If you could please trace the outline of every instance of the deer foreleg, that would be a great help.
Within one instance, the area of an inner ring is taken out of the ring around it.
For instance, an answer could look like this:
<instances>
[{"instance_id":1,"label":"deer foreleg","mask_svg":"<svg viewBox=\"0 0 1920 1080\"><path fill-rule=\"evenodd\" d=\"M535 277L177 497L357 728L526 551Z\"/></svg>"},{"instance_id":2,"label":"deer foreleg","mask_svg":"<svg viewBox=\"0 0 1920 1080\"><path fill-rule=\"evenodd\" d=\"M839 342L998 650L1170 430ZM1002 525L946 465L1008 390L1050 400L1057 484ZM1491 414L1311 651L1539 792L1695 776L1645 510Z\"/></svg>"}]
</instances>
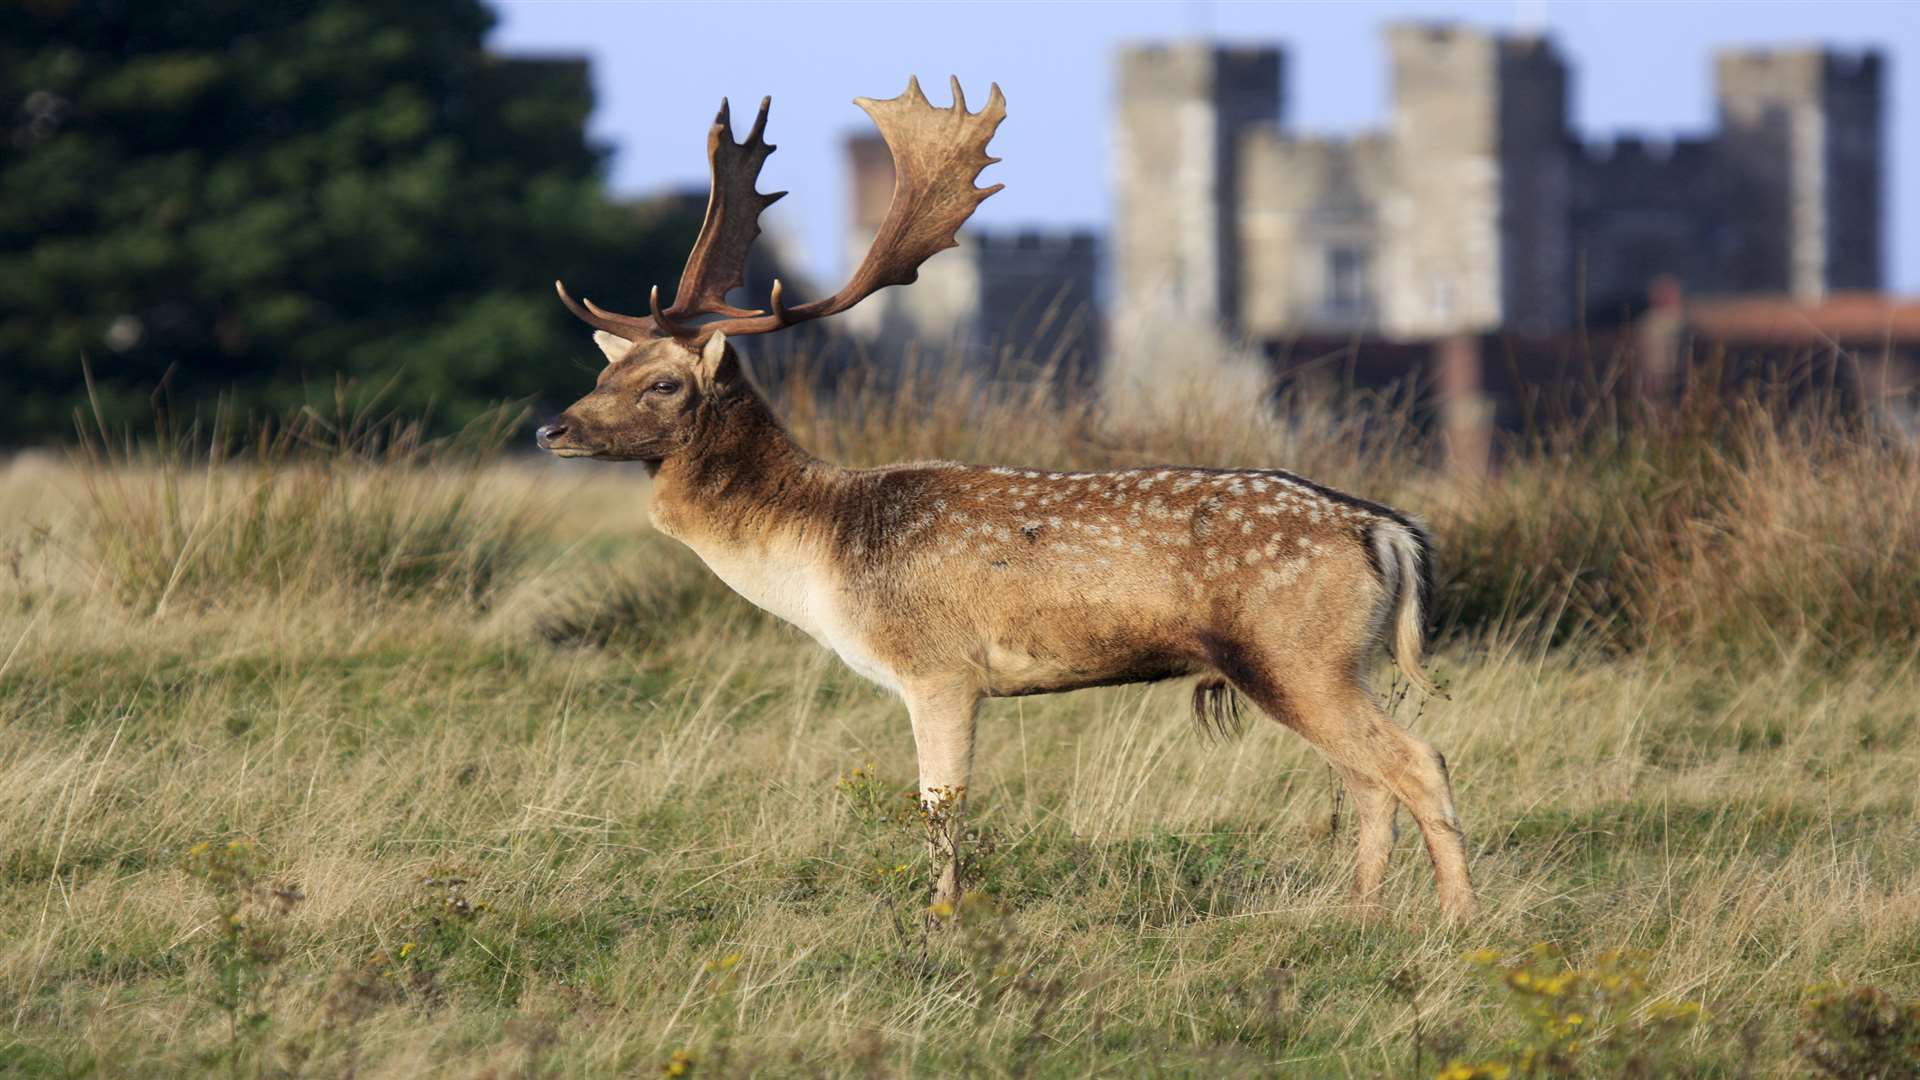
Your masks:
<instances>
[{"instance_id":1,"label":"deer foreleg","mask_svg":"<svg viewBox=\"0 0 1920 1080\"><path fill-rule=\"evenodd\" d=\"M921 807L926 821L929 852L938 875L933 900L936 912L957 910L965 883L962 878L963 813L972 764L976 714L980 699L979 691L968 683L944 682L918 682L903 687L916 743Z\"/></svg>"}]
</instances>

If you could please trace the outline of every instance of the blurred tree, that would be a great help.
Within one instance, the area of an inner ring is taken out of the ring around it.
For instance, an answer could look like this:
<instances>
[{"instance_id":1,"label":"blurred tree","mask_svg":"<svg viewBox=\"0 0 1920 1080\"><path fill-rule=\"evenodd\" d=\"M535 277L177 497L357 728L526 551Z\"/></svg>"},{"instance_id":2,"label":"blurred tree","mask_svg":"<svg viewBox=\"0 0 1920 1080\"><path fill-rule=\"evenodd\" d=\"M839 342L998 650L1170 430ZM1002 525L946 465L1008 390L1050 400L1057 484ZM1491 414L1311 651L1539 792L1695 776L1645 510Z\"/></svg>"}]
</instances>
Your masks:
<instances>
[{"instance_id":1,"label":"blurred tree","mask_svg":"<svg viewBox=\"0 0 1920 1080\"><path fill-rule=\"evenodd\" d=\"M673 202L651 216L609 203L600 184L603 153L583 136L592 98L585 61L499 58L482 50L492 17L479 0L166 0L17 0L0 6L0 398L0 445L71 436L74 410L85 403L81 356L89 358L112 422L137 421L162 382L177 414L225 393L246 409L280 411L348 376L364 387L388 384L382 404L458 425L492 402L555 386L556 369L596 356L550 290L556 275L590 295L633 296L655 281L669 288L697 223Z\"/></svg>"}]
</instances>

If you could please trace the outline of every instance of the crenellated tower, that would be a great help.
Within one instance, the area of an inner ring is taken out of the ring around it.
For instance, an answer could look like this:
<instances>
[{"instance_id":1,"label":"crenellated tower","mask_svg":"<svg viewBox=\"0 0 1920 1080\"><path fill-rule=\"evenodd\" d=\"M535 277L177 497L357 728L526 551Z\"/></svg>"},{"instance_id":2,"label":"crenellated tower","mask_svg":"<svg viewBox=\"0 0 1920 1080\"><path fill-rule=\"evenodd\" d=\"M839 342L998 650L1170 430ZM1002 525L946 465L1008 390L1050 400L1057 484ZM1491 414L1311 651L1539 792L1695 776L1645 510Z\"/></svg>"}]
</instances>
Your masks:
<instances>
[{"instance_id":1,"label":"crenellated tower","mask_svg":"<svg viewBox=\"0 0 1920 1080\"><path fill-rule=\"evenodd\" d=\"M1229 47L1195 42L1127 48L1121 52L1114 138L1116 300L1121 310L1167 310L1193 321L1236 327L1240 308L1241 257L1238 220L1241 135L1252 127L1278 125L1283 117L1283 53L1278 47Z\"/></svg>"},{"instance_id":2,"label":"crenellated tower","mask_svg":"<svg viewBox=\"0 0 1920 1080\"><path fill-rule=\"evenodd\" d=\"M1549 329L1569 324L1574 293L1570 214L1573 148L1567 125L1566 65L1551 43L1539 36L1507 36L1452 25L1398 24L1385 31L1392 72L1391 140L1394 148L1396 183L1383 212L1387 243L1383 282L1383 324L1397 336L1428 336L1487 330L1500 326Z\"/></svg>"},{"instance_id":3,"label":"crenellated tower","mask_svg":"<svg viewBox=\"0 0 1920 1080\"><path fill-rule=\"evenodd\" d=\"M1883 147L1882 98L1883 57L1876 51L1854 54L1819 48L1726 51L1716 57L1716 81L1721 130L1720 149L1732 195L1732 241L1727 286L1733 292L1786 292L1809 302L1835 291L1877 289L1883 280L1881 243Z\"/></svg>"}]
</instances>

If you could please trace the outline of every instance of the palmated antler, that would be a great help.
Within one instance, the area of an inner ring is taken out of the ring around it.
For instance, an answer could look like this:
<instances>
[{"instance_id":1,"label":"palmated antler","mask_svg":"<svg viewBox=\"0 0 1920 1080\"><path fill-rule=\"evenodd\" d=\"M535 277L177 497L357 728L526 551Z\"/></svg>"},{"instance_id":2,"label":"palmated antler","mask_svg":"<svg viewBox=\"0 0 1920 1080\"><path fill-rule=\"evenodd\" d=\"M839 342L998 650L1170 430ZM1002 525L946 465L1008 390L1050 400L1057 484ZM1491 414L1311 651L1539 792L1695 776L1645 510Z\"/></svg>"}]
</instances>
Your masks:
<instances>
[{"instance_id":1,"label":"palmated antler","mask_svg":"<svg viewBox=\"0 0 1920 1080\"><path fill-rule=\"evenodd\" d=\"M650 316L636 317L607 311L587 300L577 303L558 280L555 287L568 310L590 325L627 338L693 334L699 329L680 322L703 315L750 316L761 313L725 304L726 292L744 284L747 255L760 233L758 215L787 192L763 194L756 190L757 177L766 159L777 148L763 139L771 98L763 98L753 125L744 143L733 140L729 102L724 97L708 136L711 181L709 201L702 226L683 272L673 305L662 310L657 285L650 292Z\"/></svg>"},{"instance_id":2,"label":"palmated antler","mask_svg":"<svg viewBox=\"0 0 1920 1080\"><path fill-rule=\"evenodd\" d=\"M779 280L774 281L768 314L726 305L725 293L743 283L747 254L759 233L758 214L786 192L763 195L754 190L760 168L774 148L762 139L769 105L765 99L746 142L734 144L725 101L708 138L713 181L707 213L672 306L662 311L654 288L648 317L618 315L588 302L578 303L556 282L562 301L587 324L629 338L667 335L703 338L717 330L733 335L766 333L847 310L883 287L913 283L921 264L937 252L957 245L956 232L981 202L1005 186L974 187L979 171L998 160L984 151L1005 114L1005 99L996 83L982 112L969 114L958 79L951 79L953 106L934 108L912 77L904 94L889 100L854 99L872 119L890 149L896 169L893 196L870 249L850 281L833 295L788 309ZM723 317L697 326L681 321L704 315Z\"/></svg>"}]
</instances>

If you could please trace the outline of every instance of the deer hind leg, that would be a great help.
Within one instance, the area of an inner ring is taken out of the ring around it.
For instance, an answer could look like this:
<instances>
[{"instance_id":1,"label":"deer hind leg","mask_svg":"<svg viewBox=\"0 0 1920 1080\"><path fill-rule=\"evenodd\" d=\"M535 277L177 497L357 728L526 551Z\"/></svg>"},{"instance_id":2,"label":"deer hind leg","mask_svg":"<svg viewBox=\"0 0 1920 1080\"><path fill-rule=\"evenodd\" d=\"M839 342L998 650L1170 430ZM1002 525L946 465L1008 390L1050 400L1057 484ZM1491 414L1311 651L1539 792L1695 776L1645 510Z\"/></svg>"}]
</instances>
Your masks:
<instances>
[{"instance_id":1,"label":"deer hind leg","mask_svg":"<svg viewBox=\"0 0 1920 1080\"><path fill-rule=\"evenodd\" d=\"M957 909L961 898L961 867L965 803L972 765L976 717L981 696L975 687L958 681L927 681L903 687L916 743L921 805L927 819L928 850L938 873L933 903Z\"/></svg>"},{"instance_id":2,"label":"deer hind leg","mask_svg":"<svg viewBox=\"0 0 1920 1080\"><path fill-rule=\"evenodd\" d=\"M1392 792L1382 783L1370 775L1347 768L1335 767L1343 779L1353 805L1357 846L1351 903L1358 911L1369 911L1377 905L1379 892L1389 865L1395 838L1394 818L1397 810L1397 802Z\"/></svg>"},{"instance_id":3,"label":"deer hind leg","mask_svg":"<svg viewBox=\"0 0 1920 1080\"><path fill-rule=\"evenodd\" d=\"M1464 837L1455 808L1444 760L1429 744L1394 724L1356 679L1302 679L1298 687L1282 685L1252 666L1243 666L1228 677L1268 713L1298 732L1331 760L1348 781L1356 806L1358 842L1353 897L1357 905L1368 906L1376 899L1392 847L1393 801L1405 805L1420 827L1433 869L1442 910L1452 919L1472 914L1474 897L1466 862Z\"/></svg>"},{"instance_id":4,"label":"deer hind leg","mask_svg":"<svg viewBox=\"0 0 1920 1080\"><path fill-rule=\"evenodd\" d=\"M1343 702L1336 698L1328 703L1327 722L1342 725L1333 737L1344 743L1354 765L1372 774L1410 813L1420 827L1433 870L1442 911L1453 919L1470 916L1476 904L1467 865L1464 833L1458 817L1445 760L1433 746L1393 722L1370 694L1355 686Z\"/></svg>"}]
</instances>

